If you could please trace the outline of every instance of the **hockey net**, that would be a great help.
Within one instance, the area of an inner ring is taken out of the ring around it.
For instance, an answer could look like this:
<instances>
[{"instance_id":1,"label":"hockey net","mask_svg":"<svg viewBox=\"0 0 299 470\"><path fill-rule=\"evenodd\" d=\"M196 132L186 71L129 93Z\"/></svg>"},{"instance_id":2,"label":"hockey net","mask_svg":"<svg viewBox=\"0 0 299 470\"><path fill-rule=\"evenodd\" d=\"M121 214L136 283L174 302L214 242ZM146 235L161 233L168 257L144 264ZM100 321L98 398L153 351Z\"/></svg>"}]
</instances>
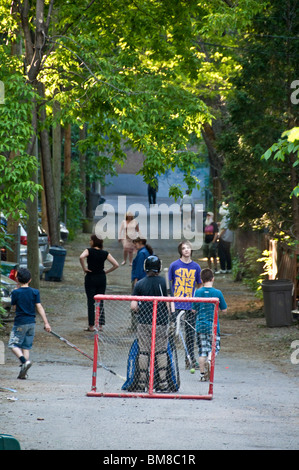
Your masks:
<instances>
[{"instance_id":1,"label":"hockey net","mask_svg":"<svg viewBox=\"0 0 299 470\"><path fill-rule=\"evenodd\" d=\"M95 300L95 325L92 382L91 390L86 396L101 397L123 397L194 399L212 399L213 395L215 360L219 346L219 338L217 328L219 299L215 298L144 297L113 295L96 295ZM188 309L174 312L174 302L187 302ZM131 311L131 301L136 301L138 307L137 311ZM151 324L145 322L150 317ZM199 368L202 361L202 374ZM202 358L198 357L201 350Z\"/></svg>"}]
</instances>

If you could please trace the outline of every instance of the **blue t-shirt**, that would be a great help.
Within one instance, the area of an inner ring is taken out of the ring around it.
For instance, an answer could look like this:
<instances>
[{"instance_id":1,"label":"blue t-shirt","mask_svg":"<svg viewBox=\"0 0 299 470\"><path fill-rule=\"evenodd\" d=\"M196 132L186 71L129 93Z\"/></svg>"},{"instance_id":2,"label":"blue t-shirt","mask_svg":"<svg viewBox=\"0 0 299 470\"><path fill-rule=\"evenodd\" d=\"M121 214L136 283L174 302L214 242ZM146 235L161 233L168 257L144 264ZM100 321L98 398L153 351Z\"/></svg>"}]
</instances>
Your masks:
<instances>
[{"instance_id":1,"label":"blue t-shirt","mask_svg":"<svg viewBox=\"0 0 299 470\"><path fill-rule=\"evenodd\" d=\"M171 264L169 268L169 279L172 283L172 292L174 297L193 297L196 288L196 284L201 284L201 268L196 262L192 261L189 263L184 263L180 258ZM180 309L191 310L192 306L192 302L175 302L175 309Z\"/></svg>"},{"instance_id":2,"label":"blue t-shirt","mask_svg":"<svg viewBox=\"0 0 299 470\"><path fill-rule=\"evenodd\" d=\"M40 295L39 290L29 287L21 287L12 291L11 300L11 305L16 305L14 325L20 325L32 323L35 323L36 315L36 304L40 302Z\"/></svg>"},{"instance_id":3,"label":"blue t-shirt","mask_svg":"<svg viewBox=\"0 0 299 470\"><path fill-rule=\"evenodd\" d=\"M132 265L132 269L131 278L133 282L136 279L141 280L139 279L143 279L146 275L146 273L144 269L144 262L146 258L150 256L150 254L146 247L142 247L142 248L138 250L137 254L133 261Z\"/></svg>"},{"instance_id":4,"label":"blue t-shirt","mask_svg":"<svg viewBox=\"0 0 299 470\"><path fill-rule=\"evenodd\" d=\"M196 331L202 333L207 334L211 334L214 317L214 311L215 305L211 303L193 303L193 308L196 312ZM213 287L202 287L196 290L194 297L211 298L219 298L219 309L224 311L227 307L224 297L221 291ZM218 316L217 331L217 335L220 336L220 329L219 318Z\"/></svg>"}]
</instances>

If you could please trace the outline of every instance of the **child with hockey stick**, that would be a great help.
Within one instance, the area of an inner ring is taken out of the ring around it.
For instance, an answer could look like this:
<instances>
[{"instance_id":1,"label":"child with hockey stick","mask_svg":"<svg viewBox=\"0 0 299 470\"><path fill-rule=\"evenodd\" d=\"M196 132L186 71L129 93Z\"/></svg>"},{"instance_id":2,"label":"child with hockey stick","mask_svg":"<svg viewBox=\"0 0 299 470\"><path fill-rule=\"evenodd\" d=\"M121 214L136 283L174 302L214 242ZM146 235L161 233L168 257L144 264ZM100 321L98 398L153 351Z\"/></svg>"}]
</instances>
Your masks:
<instances>
[{"instance_id":1,"label":"child with hockey stick","mask_svg":"<svg viewBox=\"0 0 299 470\"><path fill-rule=\"evenodd\" d=\"M210 303L193 303L193 309L196 314L196 322L195 326L196 332L196 337L199 355L200 377L201 382L209 380L211 355L212 349L212 331L214 315L214 304ZM214 275L212 270L208 268L201 270L201 278L203 286L196 290L194 297L219 298L219 309L225 314L227 310L227 305L221 291L213 287L214 279ZM219 320L218 318L216 341L216 355L220 349L220 329Z\"/></svg>"},{"instance_id":2,"label":"child with hockey stick","mask_svg":"<svg viewBox=\"0 0 299 470\"><path fill-rule=\"evenodd\" d=\"M15 311L15 315L14 324L10 336L8 346L20 361L20 372L17 379L26 379L28 369L33 365L29 359L30 351L32 347L35 334L36 313L36 309L44 323L44 328L47 332L51 332L51 328L49 324L43 307L40 301L40 294L38 289L31 288L29 284L31 281L31 274L29 270L24 268L19 268L17 275L17 280L20 286L12 292L11 303Z\"/></svg>"}]
</instances>

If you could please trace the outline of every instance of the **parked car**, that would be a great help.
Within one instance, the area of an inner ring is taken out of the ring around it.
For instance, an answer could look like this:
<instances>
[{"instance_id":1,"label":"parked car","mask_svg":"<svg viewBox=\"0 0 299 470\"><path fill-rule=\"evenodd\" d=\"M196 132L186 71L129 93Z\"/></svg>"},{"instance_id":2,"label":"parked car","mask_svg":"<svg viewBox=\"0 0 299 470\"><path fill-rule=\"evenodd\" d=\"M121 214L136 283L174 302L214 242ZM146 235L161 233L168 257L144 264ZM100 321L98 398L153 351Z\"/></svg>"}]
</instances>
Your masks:
<instances>
[{"instance_id":1,"label":"parked car","mask_svg":"<svg viewBox=\"0 0 299 470\"><path fill-rule=\"evenodd\" d=\"M22 245L26 245L27 243L27 235L26 231L21 223L19 224L20 232L20 244ZM0 229L2 233L2 234L6 234L7 230L7 221L3 214L1 212L0 217ZM1 247L1 259L2 261L6 261L7 257L7 252L6 247Z\"/></svg>"},{"instance_id":2,"label":"parked car","mask_svg":"<svg viewBox=\"0 0 299 470\"><path fill-rule=\"evenodd\" d=\"M19 267L22 268L27 268L27 263L28 265L27 258L27 246L22 246L21 244L20 251L20 260ZM40 248L39 250L39 269L40 277L41 279L44 272L45 272L45 268L42 259L42 253ZM52 259L53 261L53 257L50 253L49 255ZM52 266L52 261L51 264Z\"/></svg>"},{"instance_id":3,"label":"parked car","mask_svg":"<svg viewBox=\"0 0 299 470\"><path fill-rule=\"evenodd\" d=\"M43 272L47 272L51 269L53 261L53 256L49 252L49 239L48 235L39 223L38 228L38 239L40 254L40 276L42 277ZM27 267L27 248L28 240L25 222L23 219L20 223L20 267ZM5 218L2 213L0 218L1 227L6 229L7 223ZM1 260L6 260L6 249L2 247L1 252Z\"/></svg>"},{"instance_id":4,"label":"parked car","mask_svg":"<svg viewBox=\"0 0 299 470\"><path fill-rule=\"evenodd\" d=\"M0 287L0 293L1 305L6 311L6 315L3 317L8 317L11 310L11 294L13 290L17 288L17 282L9 278L8 276L1 274L0 277L1 286Z\"/></svg>"},{"instance_id":5,"label":"parked car","mask_svg":"<svg viewBox=\"0 0 299 470\"><path fill-rule=\"evenodd\" d=\"M41 225L38 225L38 233L39 247L41 252L42 258L42 263L44 267L44 272L46 272L50 270L52 266L53 261L53 257L49 252L49 239L48 235Z\"/></svg>"}]
</instances>

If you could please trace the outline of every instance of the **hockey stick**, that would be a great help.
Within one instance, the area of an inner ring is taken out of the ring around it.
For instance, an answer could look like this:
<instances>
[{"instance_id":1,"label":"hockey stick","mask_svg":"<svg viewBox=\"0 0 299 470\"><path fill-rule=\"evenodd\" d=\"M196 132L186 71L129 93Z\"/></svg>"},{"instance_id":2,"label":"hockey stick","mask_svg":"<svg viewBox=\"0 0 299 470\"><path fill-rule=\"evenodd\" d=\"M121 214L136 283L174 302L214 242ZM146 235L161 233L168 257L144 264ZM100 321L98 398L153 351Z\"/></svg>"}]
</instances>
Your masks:
<instances>
[{"instance_id":1,"label":"hockey stick","mask_svg":"<svg viewBox=\"0 0 299 470\"><path fill-rule=\"evenodd\" d=\"M196 331L195 327L188 322L188 321L184 319L183 321L191 328L195 331Z\"/></svg>"},{"instance_id":2,"label":"hockey stick","mask_svg":"<svg viewBox=\"0 0 299 470\"><path fill-rule=\"evenodd\" d=\"M168 268L164 268L164 272L166 284L167 292L169 295L170 291L170 287L168 275ZM171 312L173 313L175 310L175 306L173 302L170 303Z\"/></svg>"},{"instance_id":3,"label":"hockey stick","mask_svg":"<svg viewBox=\"0 0 299 470\"><path fill-rule=\"evenodd\" d=\"M0 391L9 391L15 393L17 393L17 390L10 388L8 388L0 386Z\"/></svg>"},{"instance_id":4,"label":"hockey stick","mask_svg":"<svg viewBox=\"0 0 299 470\"><path fill-rule=\"evenodd\" d=\"M70 342L66 339L62 337L53 331L51 329L51 334L56 337L60 339L60 340L86 357L92 361L93 361L93 358L89 355L80 349L75 345ZM124 381L127 379L114 371L103 364L99 362L98 361L97 365L102 368L114 375L118 377Z\"/></svg>"},{"instance_id":5,"label":"hockey stick","mask_svg":"<svg viewBox=\"0 0 299 470\"><path fill-rule=\"evenodd\" d=\"M183 344L188 362L189 362L190 366L192 366L192 361L189 353L180 328L180 322L182 315L186 314L185 313L185 310L181 310L177 317L176 322L176 336L180 335L181 340Z\"/></svg>"},{"instance_id":6,"label":"hockey stick","mask_svg":"<svg viewBox=\"0 0 299 470\"><path fill-rule=\"evenodd\" d=\"M170 332L169 339L170 346L174 354L176 367L177 375L177 379L178 387L180 387L180 376L178 360L177 350L175 342L174 334ZM169 294L170 288L168 274L168 268L164 268L164 272L166 284L167 291ZM174 313L175 309L174 303L172 302L170 306L171 312L172 313Z\"/></svg>"}]
</instances>

